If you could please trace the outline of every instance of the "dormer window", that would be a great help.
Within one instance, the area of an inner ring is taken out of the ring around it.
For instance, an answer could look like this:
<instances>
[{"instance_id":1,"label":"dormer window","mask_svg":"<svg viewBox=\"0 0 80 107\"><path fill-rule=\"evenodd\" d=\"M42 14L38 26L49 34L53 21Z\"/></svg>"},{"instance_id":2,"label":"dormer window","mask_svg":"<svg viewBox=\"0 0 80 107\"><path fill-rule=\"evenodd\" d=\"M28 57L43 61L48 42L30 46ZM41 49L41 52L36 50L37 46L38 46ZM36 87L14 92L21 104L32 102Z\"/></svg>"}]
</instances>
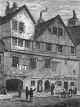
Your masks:
<instances>
[{"instance_id":1,"label":"dormer window","mask_svg":"<svg viewBox=\"0 0 80 107\"><path fill-rule=\"evenodd\" d=\"M24 32L24 24L25 23L21 22L19 24L19 32L22 33Z\"/></svg>"},{"instance_id":2,"label":"dormer window","mask_svg":"<svg viewBox=\"0 0 80 107\"><path fill-rule=\"evenodd\" d=\"M17 20L13 19L15 20L12 20L12 29L16 31L18 30L17 25L18 27L18 24Z\"/></svg>"},{"instance_id":3,"label":"dormer window","mask_svg":"<svg viewBox=\"0 0 80 107\"><path fill-rule=\"evenodd\" d=\"M53 34L57 34L57 27L53 26Z\"/></svg>"}]
</instances>

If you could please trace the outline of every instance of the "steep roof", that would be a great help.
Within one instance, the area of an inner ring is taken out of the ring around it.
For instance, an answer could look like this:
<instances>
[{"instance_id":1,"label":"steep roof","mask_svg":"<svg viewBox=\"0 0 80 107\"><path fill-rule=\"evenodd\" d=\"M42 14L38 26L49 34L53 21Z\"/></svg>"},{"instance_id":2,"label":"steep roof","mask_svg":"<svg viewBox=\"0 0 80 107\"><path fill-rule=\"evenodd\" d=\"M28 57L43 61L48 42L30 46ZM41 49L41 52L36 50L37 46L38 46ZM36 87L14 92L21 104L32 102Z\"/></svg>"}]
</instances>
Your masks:
<instances>
[{"instance_id":1,"label":"steep roof","mask_svg":"<svg viewBox=\"0 0 80 107\"><path fill-rule=\"evenodd\" d=\"M70 34L72 40L75 46L77 46L80 42L80 26L74 26L70 27L67 27Z\"/></svg>"},{"instance_id":2,"label":"steep roof","mask_svg":"<svg viewBox=\"0 0 80 107\"><path fill-rule=\"evenodd\" d=\"M66 30L71 40L71 38L70 34L62 19L60 15L57 15L57 16L49 20L42 23L37 24L35 27L35 32L34 39L36 39L43 34L43 33L49 26L49 24L50 26L55 19L61 20L60 21Z\"/></svg>"},{"instance_id":3,"label":"steep roof","mask_svg":"<svg viewBox=\"0 0 80 107\"><path fill-rule=\"evenodd\" d=\"M14 17L17 13L18 15L18 11L19 12L23 9L25 9L28 14L35 25L35 21L33 17L28 9L26 5L23 5L23 6L19 8L15 11L10 14L3 17L0 17L0 25L6 23L12 19L12 17Z\"/></svg>"}]
</instances>

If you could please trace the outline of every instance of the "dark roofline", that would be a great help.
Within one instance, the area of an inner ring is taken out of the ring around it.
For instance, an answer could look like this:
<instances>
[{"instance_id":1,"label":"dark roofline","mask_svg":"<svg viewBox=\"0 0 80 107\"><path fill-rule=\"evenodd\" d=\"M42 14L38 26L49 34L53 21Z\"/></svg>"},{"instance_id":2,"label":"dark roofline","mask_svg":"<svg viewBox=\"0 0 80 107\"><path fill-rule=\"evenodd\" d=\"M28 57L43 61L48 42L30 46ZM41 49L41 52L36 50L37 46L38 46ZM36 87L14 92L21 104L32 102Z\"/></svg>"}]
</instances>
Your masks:
<instances>
[{"instance_id":1,"label":"dark roofline","mask_svg":"<svg viewBox=\"0 0 80 107\"><path fill-rule=\"evenodd\" d=\"M36 25L36 29L39 25L39 27L42 26L42 28L44 24L45 26L44 30L43 33L45 31L47 27L46 26L48 26L57 18L60 20L67 32L73 44L74 44L73 39L72 41L71 35L68 30L63 21L60 15L58 13L58 15L51 19L49 19L49 20L42 23L38 23L40 24ZM38 38L37 34L36 37L34 34L34 39L37 39ZM38 35L41 36L41 35L42 34Z\"/></svg>"},{"instance_id":2,"label":"dark roofline","mask_svg":"<svg viewBox=\"0 0 80 107\"><path fill-rule=\"evenodd\" d=\"M22 5L24 6L19 7L19 9L18 9L12 13L3 17L1 17L0 21L0 25L3 24L4 24L11 20L12 16L13 17L19 12L23 9L25 9L30 17L34 24L36 24L35 20L34 19L26 5Z\"/></svg>"}]
</instances>

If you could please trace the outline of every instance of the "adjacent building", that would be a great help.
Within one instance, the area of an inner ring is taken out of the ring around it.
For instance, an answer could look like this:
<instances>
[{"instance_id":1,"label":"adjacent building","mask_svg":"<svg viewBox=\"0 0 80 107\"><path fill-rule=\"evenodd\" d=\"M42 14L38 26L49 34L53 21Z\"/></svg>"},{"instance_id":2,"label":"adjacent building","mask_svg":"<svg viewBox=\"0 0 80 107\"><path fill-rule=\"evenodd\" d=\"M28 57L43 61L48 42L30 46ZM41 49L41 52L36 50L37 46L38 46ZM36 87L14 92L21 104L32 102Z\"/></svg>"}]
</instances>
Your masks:
<instances>
[{"instance_id":1,"label":"adjacent building","mask_svg":"<svg viewBox=\"0 0 80 107\"><path fill-rule=\"evenodd\" d=\"M32 86L36 87L36 92L50 91L51 82L52 83L54 83L56 89L58 87L63 87L66 89L68 89L73 86L77 87L79 89L78 85L79 83L79 58L77 58L76 53L76 49L70 32L59 15L47 21L44 21L40 15L40 17L37 23L36 22L28 9L25 5L21 7L17 7L17 6L14 2L12 8L9 7L9 2L6 8L6 14L4 17L0 17L0 45L0 73L1 74L0 81L1 79L0 84L4 84L7 88L9 90L17 90L19 82L23 83L23 88L24 90L26 86Z\"/></svg>"}]
</instances>

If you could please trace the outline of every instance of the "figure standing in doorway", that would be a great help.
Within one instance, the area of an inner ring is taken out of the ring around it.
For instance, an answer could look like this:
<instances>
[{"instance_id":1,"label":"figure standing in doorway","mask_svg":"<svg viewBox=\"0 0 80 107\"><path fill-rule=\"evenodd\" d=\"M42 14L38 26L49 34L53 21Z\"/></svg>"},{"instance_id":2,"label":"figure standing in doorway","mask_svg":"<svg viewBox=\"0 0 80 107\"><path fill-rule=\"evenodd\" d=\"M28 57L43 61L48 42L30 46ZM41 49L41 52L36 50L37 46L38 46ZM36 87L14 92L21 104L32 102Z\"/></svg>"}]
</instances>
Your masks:
<instances>
[{"instance_id":1,"label":"figure standing in doorway","mask_svg":"<svg viewBox=\"0 0 80 107\"><path fill-rule=\"evenodd\" d=\"M26 100L28 101L29 92L28 87L27 85L26 87Z\"/></svg>"},{"instance_id":2,"label":"figure standing in doorway","mask_svg":"<svg viewBox=\"0 0 80 107\"><path fill-rule=\"evenodd\" d=\"M54 95L54 89L55 87L53 83L51 85L51 95Z\"/></svg>"}]
</instances>

